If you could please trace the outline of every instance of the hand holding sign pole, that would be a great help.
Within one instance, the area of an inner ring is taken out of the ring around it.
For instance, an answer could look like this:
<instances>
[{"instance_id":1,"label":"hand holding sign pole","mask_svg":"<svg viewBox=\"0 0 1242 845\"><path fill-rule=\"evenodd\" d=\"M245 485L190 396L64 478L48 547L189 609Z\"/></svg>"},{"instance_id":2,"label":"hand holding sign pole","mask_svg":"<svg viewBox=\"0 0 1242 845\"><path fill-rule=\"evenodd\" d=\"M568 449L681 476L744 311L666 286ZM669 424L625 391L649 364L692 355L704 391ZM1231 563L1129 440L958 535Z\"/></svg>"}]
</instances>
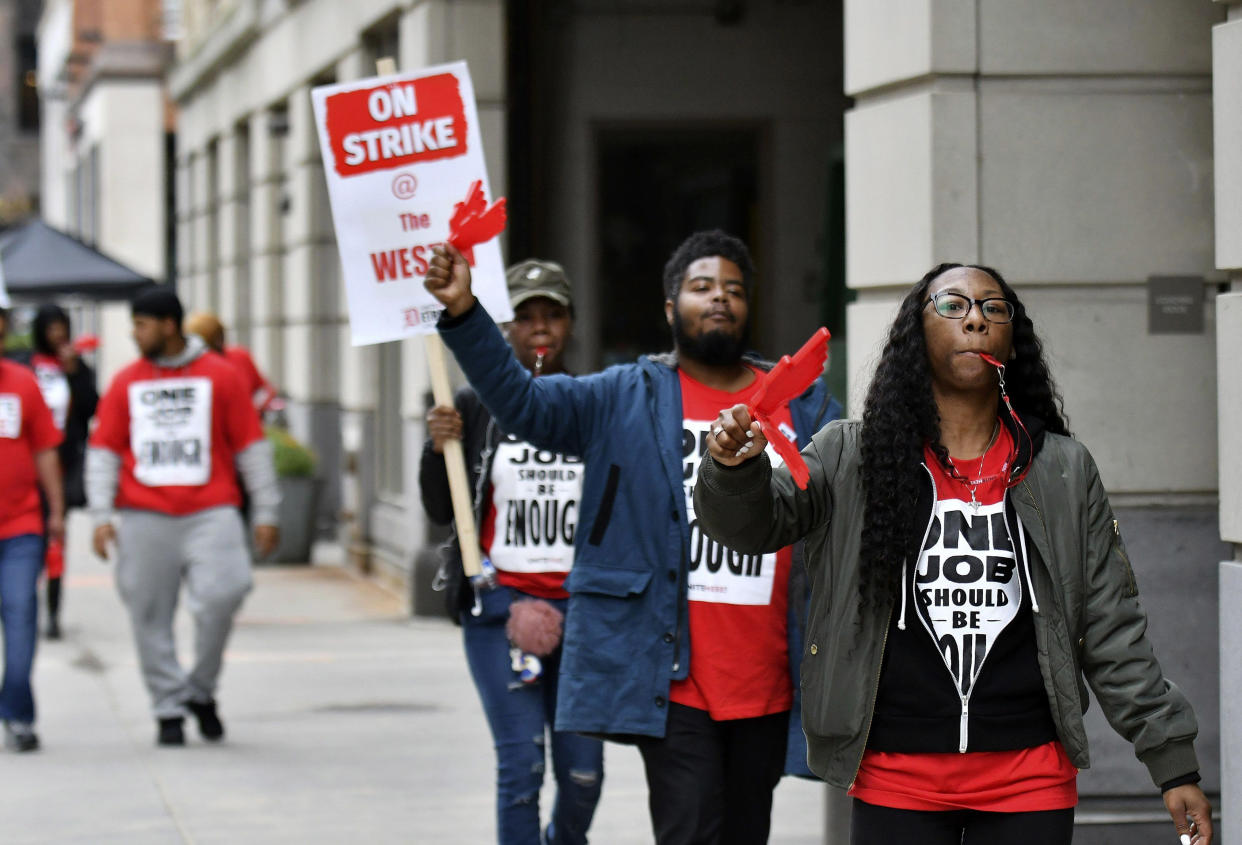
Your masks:
<instances>
[{"instance_id":1,"label":"hand holding sign pole","mask_svg":"<svg viewBox=\"0 0 1242 845\"><path fill-rule=\"evenodd\" d=\"M790 471L799 489L806 490L809 479L809 471L796 445L781 434L772 417L780 407L806 390L821 375L827 356L830 331L821 326L793 356L783 356L773 369L760 377L760 386L747 410L752 418L762 425L764 435Z\"/></svg>"},{"instance_id":2,"label":"hand holding sign pole","mask_svg":"<svg viewBox=\"0 0 1242 845\"><path fill-rule=\"evenodd\" d=\"M444 443L444 456L450 487L457 536L462 556L463 570L476 586L481 586L479 580L487 577L484 573L461 440L451 439ZM457 204L451 220L448 240L471 264L473 247L494 237L503 231L506 220L505 201L503 197L488 209L479 181L472 184L465 201ZM453 402L444 346L438 334L426 334L425 339L428 364L436 405L451 407Z\"/></svg>"}]
</instances>

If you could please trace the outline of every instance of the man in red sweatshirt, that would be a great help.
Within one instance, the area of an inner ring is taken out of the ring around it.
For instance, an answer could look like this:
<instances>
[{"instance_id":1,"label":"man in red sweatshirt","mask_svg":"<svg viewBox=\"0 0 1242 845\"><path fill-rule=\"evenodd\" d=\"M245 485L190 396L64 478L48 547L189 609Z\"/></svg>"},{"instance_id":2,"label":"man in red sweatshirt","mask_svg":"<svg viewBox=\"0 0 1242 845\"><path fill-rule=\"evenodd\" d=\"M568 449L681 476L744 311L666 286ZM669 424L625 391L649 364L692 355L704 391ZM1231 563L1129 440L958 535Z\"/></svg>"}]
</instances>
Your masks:
<instances>
[{"instance_id":1,"label":"man in red sweatshirt","mask_svg":"<svg viewBox=\"0 0 1242 845\"><path fill-rule=\"evenodd\" d=\"M133 336L143 357L119 372L101 400L87 458L86 479L89 507L95 522L94 549L104 559L115 545L118 589L130 613L140 663L158 724L159 745L184 745L183 720L187 710L196 717L202 738L213 741L223 738L224 729L216 711L215 690L234 617L251 585L251 562L240 513L240 474L252 500L256 552L267 555L277 543L276 513L279 497L270 444L265 440L246 389L234 366L210 353L199 337L182 335L183 307L171 289L158 285L138 295L133 302ZM173 620L183 581L195 622L195 660L188 673L178 663L173 642Z\"/></svg>"}]
</instances>

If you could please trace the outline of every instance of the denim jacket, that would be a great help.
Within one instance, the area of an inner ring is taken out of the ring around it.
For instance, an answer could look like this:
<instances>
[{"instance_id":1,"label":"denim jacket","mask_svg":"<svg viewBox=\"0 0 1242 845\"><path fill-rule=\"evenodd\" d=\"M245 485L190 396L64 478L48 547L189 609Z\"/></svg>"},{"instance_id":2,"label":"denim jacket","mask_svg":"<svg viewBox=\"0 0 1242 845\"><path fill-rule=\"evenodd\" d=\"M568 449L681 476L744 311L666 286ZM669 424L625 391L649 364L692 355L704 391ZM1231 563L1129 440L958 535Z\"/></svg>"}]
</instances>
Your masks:
<instances>
[{"instance_id":1,"label":"denim jacket","mask_svg":"<svg viewBox=\"0 0 1242 845\"><path fill-rule=\"evenodd\" d=\"M682 451L683 412L676 360L670 355L650 356L588 376L551 375L534 379L514 358L497 327L480 304L457 318L442 320L438 329L484 404L504 429L544 449L580 456L585 466L573 568L566 582L570 597L559 683L556 729L625 739L637 736L664 736L670 683L687 677L689 669L687 577L690 534L684 494ZM799 715L798 672L807 595L799 564L791 572L789 651L795 697L786 770L809 775ZM826 422L839 416L841 407L818 381L789 405L800 448Z\"/></svg>"}]
</instances>

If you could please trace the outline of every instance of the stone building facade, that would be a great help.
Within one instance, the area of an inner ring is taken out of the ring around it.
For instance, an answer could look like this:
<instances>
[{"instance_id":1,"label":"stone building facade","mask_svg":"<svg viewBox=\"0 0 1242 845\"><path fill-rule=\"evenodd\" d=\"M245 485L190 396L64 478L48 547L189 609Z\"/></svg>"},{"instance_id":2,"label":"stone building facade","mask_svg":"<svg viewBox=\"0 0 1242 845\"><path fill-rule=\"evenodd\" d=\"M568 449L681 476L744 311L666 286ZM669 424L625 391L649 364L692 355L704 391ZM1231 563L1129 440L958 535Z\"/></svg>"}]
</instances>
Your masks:
<instances>
[{"instance_id":1,"label":"stone building facade","mask_svg":"<svg viewBox=\"0 0 1242 845\"><path fill-rule=\"evenodd\" d=\"M309 98L313 85L371 75L376 58L393 55L402 69L466 58L474 75L491 183L514 211L505 249L510 260L534 254L563 261L577 286L576 367L588 370L668 341L659 323L659 268L672 239L702 225L724 224L751 240L761 271L756 341L767 355L790 351L822 321L835 332L831 377L856 414L884 329L903 290L941 260L990 264L1019 288L1044 336L1073 430L1094 452L1127 537L1162 660L1199 710L1205 789L1242 800L1242 781L1228 763L1242 674L1231 661L1232 608L1242 591L1242 384L1235 371L1242 352L1242 6L1235 0L1046 0L694 0L664 4L627 0L299 0L186 0L168 89L179 115L175 162L175 282L191 306L214 308L291 399L292 427L320 451L328 490L318 518L327 533L345 516L343 539L352 559L422 590L415 562L434 533L423 523L415 483L427 389L418 343L351 348ZM1145 773L1092 708L1093 766L1082 778L1079 842L1164 842L1168 827ZM1196 278L1203 328L1152 332L1153 277ZM840 825L840 800L832 800L829 825Z\"/></svg>"}]
</instances>

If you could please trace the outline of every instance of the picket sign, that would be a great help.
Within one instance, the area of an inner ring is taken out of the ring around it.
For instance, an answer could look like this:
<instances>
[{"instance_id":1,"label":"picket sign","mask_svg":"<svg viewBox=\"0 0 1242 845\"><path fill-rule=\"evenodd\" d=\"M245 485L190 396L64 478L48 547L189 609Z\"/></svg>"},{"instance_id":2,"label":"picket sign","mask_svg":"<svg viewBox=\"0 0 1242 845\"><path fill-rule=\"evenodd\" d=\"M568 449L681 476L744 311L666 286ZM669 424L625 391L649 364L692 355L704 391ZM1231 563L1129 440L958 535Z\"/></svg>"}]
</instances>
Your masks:
<instances>
[{"instance_id":1,"label":"picket sign","mask_svg":"<svg viewBox=\"0 0 1242 845\"><path fill-rule=\"evenodd\" d=\"M464 572L467 578L473 578L482 574L481 556L462 444L459 439L449 439L444 443L443 452L449 484L456 531ZM435 405L453 408L454 404L444 345L437 332L423 334L427 362ZM396 61L389 56L376 61L376 71L379 76L391 76L397 73Z\"/></svg>"},{"instance_id":2,"label":"picket sign","mask_svg":"<svg viewBox=\"0 0 1242 845\"><path fill-rule=\"evenodd\" d=\"M469 69L462 61L396 74L393 64L383 66L395 73L312 88L311 95L347 302L351 343L359 346L434 334L443 306L423 285L435 246L449 241L459 209L472 206L469 200L478 184L478 200L485 204L489 191L480 127ZM496 237L481 238L469 253L473 291L491 317L501 323L512 319L500 246Z\"/></svg>"}]
</instances>

